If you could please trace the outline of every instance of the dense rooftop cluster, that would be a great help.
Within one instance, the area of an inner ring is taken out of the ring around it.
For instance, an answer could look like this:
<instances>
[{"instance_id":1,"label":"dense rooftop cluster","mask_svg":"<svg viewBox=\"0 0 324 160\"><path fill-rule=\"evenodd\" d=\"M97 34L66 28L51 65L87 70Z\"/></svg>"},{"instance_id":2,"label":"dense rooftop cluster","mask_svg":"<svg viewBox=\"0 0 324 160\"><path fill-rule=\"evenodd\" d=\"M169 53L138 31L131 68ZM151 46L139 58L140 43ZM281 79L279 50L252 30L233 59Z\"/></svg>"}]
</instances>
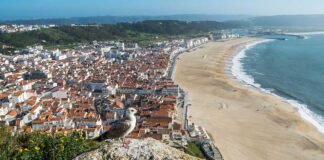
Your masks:
<instances>
[{"instance_id":1,"label":"dense rooftop cluster","mask_svg":"<svg viewBox=\"0 0 324 160\"><path fill-rule=\"evenodd\" d=\"M189 135L183 127L183 122L177 120L177 116L184 116L179 110L178 96L179 88L170 78L169 71L172 67L170 61L175 55L188 49L206 42L208 38L200 38L189 40L177 40L157 43L147 48L140 48L136 43L106 42L93 42L93 44L66 50L44 50L42 46L33 46L22 51L23 54L13 57L0 57L0 125L6 125L15 133L37 131L41 131L49 133L69 133L75 131L83 131L87 138L95 138L110 128L110 123L123 117L126 108L133 107L139 111L136 129L128 136L134 138L151 137L160 140L181 140Z\"/></svg>"}]
</instances>

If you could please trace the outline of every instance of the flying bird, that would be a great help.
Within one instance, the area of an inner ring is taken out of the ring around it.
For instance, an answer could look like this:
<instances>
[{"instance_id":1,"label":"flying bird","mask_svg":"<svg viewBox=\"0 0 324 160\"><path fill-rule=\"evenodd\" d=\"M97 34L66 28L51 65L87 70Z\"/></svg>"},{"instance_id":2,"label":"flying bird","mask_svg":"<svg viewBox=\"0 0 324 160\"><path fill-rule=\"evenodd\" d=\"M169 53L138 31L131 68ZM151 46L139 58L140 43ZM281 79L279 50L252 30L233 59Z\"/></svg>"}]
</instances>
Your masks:
<instances>
[{"instance_id":1,"label":"flying bird","mask_svg":"<svg viewBox=\"0 0 324 160\"><path fill-rule=\"evenodd\" d=\"M117 139L122 138L124 143L124 138L131 133L134 129L136 125L136 119L135 115L137 112L137 110L133 108L129 107L131 108L126 109L125 113L125 117L122 119L115 121L111 123L111 128L107 131L95 139L97 141L103 141L109 139Z\"/></svg>"}]
</instances>

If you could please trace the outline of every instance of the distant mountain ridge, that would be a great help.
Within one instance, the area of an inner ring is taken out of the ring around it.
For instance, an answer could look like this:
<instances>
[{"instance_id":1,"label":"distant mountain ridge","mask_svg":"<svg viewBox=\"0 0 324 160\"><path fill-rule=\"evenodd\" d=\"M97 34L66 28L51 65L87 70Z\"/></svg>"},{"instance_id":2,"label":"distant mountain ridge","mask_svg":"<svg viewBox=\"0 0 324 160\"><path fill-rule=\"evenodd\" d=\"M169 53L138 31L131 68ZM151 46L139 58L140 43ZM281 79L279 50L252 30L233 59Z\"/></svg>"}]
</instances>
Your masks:
<instances>
[{"instance_id":1,"label":"distant mountain ridge","mask_svg":"<svg viewBox=\"0 0 324 160\"><path fill-rule=\"evenodd\" d=\"M312 15L287 15L265 16L237 15L213 15L191 14L181 14L177 15L172 15L150 16L106 16L84 17L58 18L50 19L35 19L13 20L0 20L0 24L25 24L29 25L34 24L55 24L59 25L80 24L114 24L128 22L126 23L131 23L140 22L148 20L167 20L190 21L207 21L228 22L232 22L240 24L256 26L271 27L311 27L324 28L324 14Z\"/></svg>"},{"instance_id":2,"label":"distant mountain ridge","mask_svg":"<svg viewBox=\"0 0 324 160\"><path fill-rule=\"evenodd\" d=\"M147 20L168 20L191 21L217 21L221 22L228 21L236 21L245 20L249 18L252 18L254 16L244 15L209 15L189 14L180 14L182 15L148 16L106 16L84 17L77 17L65 18L43 19L33 19L15 20L11 20L1 21L0 19L0 24L25 24L29 25L34 24L56 24L60 25L69 24L114 24L124 22L137 22Z\"/></svg>"},{"instance_id":3,"label":"distant mountain ridge","mask_svg":"<svg viewBox=\"0 0 324 160\"><path fill-rule=\"evenodd\" d=\"M253 25L269 27L324 27L324 15L319 15L321 14L317 15L286 15L270 16L266 16L251 18L251 21Z\"/></svg>"}]
</instances>

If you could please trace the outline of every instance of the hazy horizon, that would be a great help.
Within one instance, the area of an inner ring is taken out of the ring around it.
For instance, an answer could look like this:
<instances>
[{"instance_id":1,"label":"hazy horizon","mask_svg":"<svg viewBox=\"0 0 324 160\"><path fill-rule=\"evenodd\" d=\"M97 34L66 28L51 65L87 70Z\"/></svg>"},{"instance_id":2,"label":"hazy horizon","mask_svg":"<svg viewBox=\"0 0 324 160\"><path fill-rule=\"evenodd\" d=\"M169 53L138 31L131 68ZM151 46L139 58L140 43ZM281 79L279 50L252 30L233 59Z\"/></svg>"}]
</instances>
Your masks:
<instances>
[{"instance_id":1,"label":"hazy horizon","mask_svg":"<svg viewBox=\"0 0 324 160\"><path fill-rule=\"evenodd\" d=\"M181 15L191 14L206 15L236 15L259 16L284 15L303 15L324 14L324 10L322 8L324 5L324 1L320 0L303 0L297 1L289 0L285 1L279 0L274 0L270 2L266 0L250 0L246 2L240 2L237 0L221 0L217 1L211 0L205 0L203 3L198 0L142 0L130 1L124 0L114 1L98 0L94 2L90 0L81 0L77 1L71 0L9 0L2 0L0 3L0 20L32 19L53 18L87 17L92 16L104 16L108 15L113 16L148 16Z\"/></svg>"}]
</instances>

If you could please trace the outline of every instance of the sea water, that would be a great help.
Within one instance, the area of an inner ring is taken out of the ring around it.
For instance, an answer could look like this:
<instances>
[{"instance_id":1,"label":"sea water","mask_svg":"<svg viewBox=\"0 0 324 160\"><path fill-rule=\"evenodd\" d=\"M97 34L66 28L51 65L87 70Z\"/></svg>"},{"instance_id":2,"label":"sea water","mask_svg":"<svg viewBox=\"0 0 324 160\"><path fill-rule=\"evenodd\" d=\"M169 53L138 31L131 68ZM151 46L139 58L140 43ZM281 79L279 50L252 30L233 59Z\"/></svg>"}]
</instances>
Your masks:
<instances>
[{"instance_id":1,"label":"sea water","mask_svg":"<svg viewBox=\"0 0 324 160\"><path fill-rule=\"evenodd\" d=\"M266 40L246 46L233 60L232 73L237 79L249 85L259 89L266 93L275 95L280 97L291 104L298 109L299 113L307 120L317 127L320 132L324 133L324 35L309 35L303 39L287 36L285 40Z\"/></svg>"}]
</instances>

